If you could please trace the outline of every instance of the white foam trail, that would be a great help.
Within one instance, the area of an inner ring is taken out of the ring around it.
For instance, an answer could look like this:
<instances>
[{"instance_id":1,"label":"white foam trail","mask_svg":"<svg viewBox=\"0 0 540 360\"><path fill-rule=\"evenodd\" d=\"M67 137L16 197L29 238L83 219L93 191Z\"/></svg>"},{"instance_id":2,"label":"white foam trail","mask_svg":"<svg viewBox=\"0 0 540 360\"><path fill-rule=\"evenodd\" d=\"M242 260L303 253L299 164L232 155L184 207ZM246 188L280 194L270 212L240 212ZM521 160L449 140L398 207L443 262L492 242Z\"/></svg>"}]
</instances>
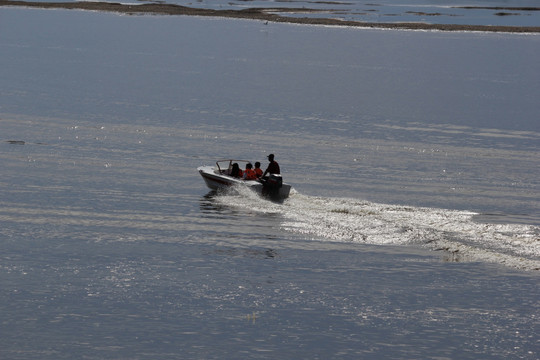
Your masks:
<instances>
[{"instance_id":1,"label":"white foam trail","mask_svg":"<svg viewBox=\"0 0 540 360\"><path fill-rule=\"evenodd\" d=\"M235 193L219 196L215 199L228 205L265 213L278 213L283 215L282 229L324 240L381 245L420 245L433 250L443 250L451 261L481 261L498 263L515 268L531 270L540 269L540 228L536 226L515 224L488 224L474 222L473 217L476 213L463 211L372 203L356 199L315 197L303 195L293 190L290 197L282 205L263 200L248 189L236 189Z\"/></svg>"}]
</instances>

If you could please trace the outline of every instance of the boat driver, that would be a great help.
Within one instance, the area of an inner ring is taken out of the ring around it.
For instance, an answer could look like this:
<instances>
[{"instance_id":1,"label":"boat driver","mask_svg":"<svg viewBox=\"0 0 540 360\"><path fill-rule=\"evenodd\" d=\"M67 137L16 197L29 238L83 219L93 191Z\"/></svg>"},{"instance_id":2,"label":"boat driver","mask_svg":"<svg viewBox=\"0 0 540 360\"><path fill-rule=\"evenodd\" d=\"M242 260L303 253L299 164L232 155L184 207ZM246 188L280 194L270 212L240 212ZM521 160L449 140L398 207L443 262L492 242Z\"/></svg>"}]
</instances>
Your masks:
<instances>
[{"instance_id":1,"label":"boat driver","mask_svg":"<svg viewBox=\"0 0 540 360\"><path fill-rule=\"evenodd\" d=\"M274 159L274 154L269 154L267 157L270 163L269 164L267 168L263 174L262 177L265 177L267 173L268 174L280 174L280 169L279 165Z\"/></svg>"}]
</instances>

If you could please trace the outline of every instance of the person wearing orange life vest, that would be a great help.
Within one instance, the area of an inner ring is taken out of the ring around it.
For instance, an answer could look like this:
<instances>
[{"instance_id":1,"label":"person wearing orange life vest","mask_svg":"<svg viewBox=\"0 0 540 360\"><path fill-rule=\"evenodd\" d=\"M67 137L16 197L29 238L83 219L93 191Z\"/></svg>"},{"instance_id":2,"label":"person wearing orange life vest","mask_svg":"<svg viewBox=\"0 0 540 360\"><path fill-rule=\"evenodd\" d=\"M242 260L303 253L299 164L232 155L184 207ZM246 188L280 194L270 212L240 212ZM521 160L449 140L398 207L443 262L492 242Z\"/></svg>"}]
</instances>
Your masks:
<instances>
[{"instance_id":1,"label":"person wearing orange life vest","mask_svg":"<svg viewBox=\"0 0 540 360\"><path fill-rule=\"evenodd\" d=\"M255 162L255 166L254 170L257 176L257 178L261 178L263 174L262 168L261 170L260 166L260 162Z\"/></svg>"},{"instance_id":2,"label":"person wearing orange life vest","mask_svg":"<svg viewBox=\"0 0 540 360\"><path fill-rule=\"evenodd\" d=\"M246 180L255 180L257 179L257 175L255 171L251 168L253 167L251 163L246 164L246 168L243 174L243 179Z\"/></svg>"}]
</instances>

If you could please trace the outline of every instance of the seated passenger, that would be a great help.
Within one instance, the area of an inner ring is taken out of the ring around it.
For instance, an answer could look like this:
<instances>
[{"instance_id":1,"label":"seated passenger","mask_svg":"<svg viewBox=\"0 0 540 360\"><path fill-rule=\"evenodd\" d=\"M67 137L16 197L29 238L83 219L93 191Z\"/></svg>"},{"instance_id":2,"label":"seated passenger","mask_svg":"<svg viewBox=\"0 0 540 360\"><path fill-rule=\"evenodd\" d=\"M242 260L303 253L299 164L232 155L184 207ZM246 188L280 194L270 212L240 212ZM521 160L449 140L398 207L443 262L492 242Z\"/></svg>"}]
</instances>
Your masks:
<instances>
[{"instance_id":1,"label":"seated passenger","mask_svg":"<svg viewBox=\"0 0 540 360\"><path fill-rule=\"evenodd\" d=\"M246 168L243 175L244 180L255 180L257 179L257 175L255 171L251 168L253 167L251 163L246 164Z\"/></svg>"},{"instance_id":2,"label":"seated passenger","mask_svg":"<svg viewBox=\"0 0 540 360\"><path fill-rule=\"evenodd\" d=\"M232 166L232 168L230 174L231 177L241 178L243 176L243 172L242 171L239 167L238 163L234 163Z\"/></svg>"},{"instance_id":3,"label":"seated passenger","mask_svg":"<svg viewBox=\"0 0 540 360\"><path fill-rule=\"evenodd\" d=\"M263 172L261 168L260 167L260 162L255 162L255 168L254 170L256 174L257 178L261 178L263 174Z\"/></svg>"}]
</instances>

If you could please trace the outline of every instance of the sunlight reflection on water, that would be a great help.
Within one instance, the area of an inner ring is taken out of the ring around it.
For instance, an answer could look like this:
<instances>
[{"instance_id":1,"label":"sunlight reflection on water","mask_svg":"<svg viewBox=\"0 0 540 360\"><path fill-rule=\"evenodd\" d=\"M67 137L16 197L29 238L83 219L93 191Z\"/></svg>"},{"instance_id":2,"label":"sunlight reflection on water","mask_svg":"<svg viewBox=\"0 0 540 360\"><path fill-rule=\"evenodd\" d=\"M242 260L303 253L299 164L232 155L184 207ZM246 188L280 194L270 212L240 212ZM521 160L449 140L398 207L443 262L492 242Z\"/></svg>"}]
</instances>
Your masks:
<instances>
[{"instance_id":1,"label":"sunlight reflection on water","mask_svg":"<svg viewBox=\"0 0 540 360\"><path fill-rule=\"evenodd\" d=\"M13 31L0 33L3 85L0 100L0 186L0 263L1 357L30 359L89 358L292 358L422 358L433 355L450 358L538 358L534 336L538 313L538 273L513 270L498 264L469 262L421 249L416 243L400 246L329 241L341 230L338 222L361 210L350 203L371 204L373 223L388 210L405 215L418 211L443 216L433 208L448 209L469 227L459 229L451 217L433 230L442 236L473 234L484 225L470 221L471 211L533 223L538 221L538 124L533 121L538 104L530 95L537 87L536 57L521 59L519 73L510 87L470 78L471 72L490 77L522 56L516 50L537 51L537 38L502 35L358 32L290 26L270 28L256 22L152 17L122 17L94 13L0 10L10 14L1 25ZM279 207L248 196L249 206L241 204L246 198L209 193L195 169L225 156L263 160L269 152L275 152L285 175L304 205ZM459 110L433 119L432 115L455 106L439 100L418 108L408 101L433 91L457 102ZM315 219L311 231L330 230L330 237L289 230ZM498 228L506 241L514 227L485 225L486 233ZM417 230L424 224L413 216L400 231ZM474 96L477 87L497 96L497 102ZM439 72L442 63L433 46L449 57L447 72ZM459 96L460 85L470 85L468 98ZM360 57L357 49L371 47L368 56ZM35 24L49 24L36 37ZM519 124L503 123L517 113ZM333 51L321 50L321 42L333 45ZM463 66L480 57L480 65ZM408 82L420 78L406 93ZM308 216L318 208L320 218ZM486 52L471 51L481 44ZM325 213L324 204L335 206ZM61 30L70 23L71 32Z\"/></svg>"}]
</instances>

